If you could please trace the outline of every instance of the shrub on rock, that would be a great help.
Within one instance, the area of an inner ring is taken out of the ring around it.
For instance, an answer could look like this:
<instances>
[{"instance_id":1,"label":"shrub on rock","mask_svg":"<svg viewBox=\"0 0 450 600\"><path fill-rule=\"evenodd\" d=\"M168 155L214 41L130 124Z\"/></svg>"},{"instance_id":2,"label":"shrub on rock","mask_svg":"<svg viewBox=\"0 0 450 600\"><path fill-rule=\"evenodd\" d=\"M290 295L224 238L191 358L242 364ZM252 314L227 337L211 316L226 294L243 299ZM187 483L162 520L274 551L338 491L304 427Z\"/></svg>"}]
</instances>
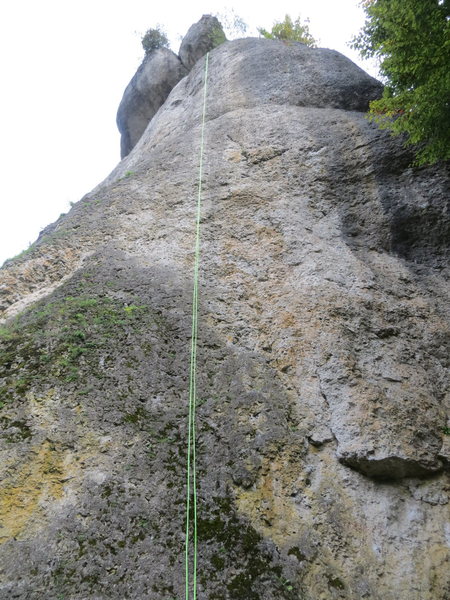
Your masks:
<instances>
[{"instance_id":1,"label":"shrub on rock","mask_svg":"<svg viewBox=\"0 0 450 600\"><path fill-rule=\"evenodd\" d=\"M146 55L152 51L164 47L169 48L169 41L167 36L163 30L158 26L156 28L152 28L148 29L142 39L142 45L145 51Z\"/></svg>"}]
</instances>

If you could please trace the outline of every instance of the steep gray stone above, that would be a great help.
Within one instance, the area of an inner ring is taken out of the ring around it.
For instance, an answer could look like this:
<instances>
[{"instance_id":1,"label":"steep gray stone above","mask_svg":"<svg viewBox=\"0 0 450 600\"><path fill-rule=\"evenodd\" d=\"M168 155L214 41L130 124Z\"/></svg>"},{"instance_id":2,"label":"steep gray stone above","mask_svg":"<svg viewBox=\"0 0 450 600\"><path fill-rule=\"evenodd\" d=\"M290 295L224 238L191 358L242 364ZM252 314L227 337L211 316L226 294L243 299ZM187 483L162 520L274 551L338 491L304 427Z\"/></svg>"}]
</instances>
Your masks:
<instances>
[{"instance_id":1,"label":"steep gray stone above","mask_svg":"<svg viewBox=\"0 0 450 600\"><path fill-rule=\"evenodd\" d=\"M300 107L337 108L349 111L366 111L370 101L380 97L383 88L382 84L367 74L349 59L334 50L312 48L300 43L289 44L276 40L247 38L223 44L211 53L214 67L207 109L208 118L213 119L240 108L250 109L263 105L275 105ZM194 94L198 100L202 94L201 85L204 74L204 62L199 60L193 68L191 77L180 82L171 93L164 111L155 127L172 129L175 123L187 131L201 118L185 97ZM156 139L154 129L150 128L141 141Z\"/></svg>"},{"instance_id":2,"label":"steep gray stone above","mask_svg":"<svg viewBox=\"0 0 450 600\"><path fill-rule=\"evenodd\" d=\"M214 104L209 106L209 114L218 114L234 108L262 104L275 104L324 108L340 108L345 110L366 111L370 100L380 97L383 89L382 84L371 77L349 59L337 51L319 48L312 48L297 42L288 43L284 41L253 38L245 38L226 45L215 56L216 66L214 76L214 90L222 92L222 99L217 92Z\"/></svg>"},{"instance_id":3,"label":"steep gray stone above","mask_svg":"<svg viewBox=\"0 0 450 600\"><path fill-rule=\"evenodd\" d=\"M121 158L127 156L140 138L150 121L164 102L172 89L187 73L187 69L183 66L179 58L170 50L166 48L160 48L149 53L144 59L142 63L126 88L117 113L117 123L121 136Z\"/></svg>"},{"instance_id":4,"label":"steep gray stone above","mask_svg":"<svg viewBox=\"0 0 450 600\"><path fill-rule=\"evenodd\" d=\"M196 23L192 25L183 39L180 47L179 54L181 60L189 71L198 60L208 52L226 40L226 38L219 20L215 17L210 15L203 15L201 19Z\"/></svg>"},{"instance_id":5,"label":"steep gray stone above","mask_svg":"<svg viewBox=\"0 0 450 600\"><path fill-rule=\"evenodd\" d=\"M398 140L368 121L363 110L382 87L339 53L275 41L250 39L227 43L211 51L204 146L197 368L197 445L199 598L223 600L446 600L450 599L448 525L450 489L449 298L449 180L446 165L411 168L412 154ZM0 597L24 600L58 599L165 600L184 597L184 551L188 384L197 198L205 63L201 58L168 96L134 148L106 180L45 231L28 252L0 269L0 309L6 321L0 329L0 565Z\"/></svg>"},{"instance_id":6,"label":"steep gray stone above","mask_svg":"<svg viewBox=\"0 0 450 600\"><path fill-rule=\"evenodd\" d=\"M222 27L217 18L209 15L203 15L199 22L191 26L182 42L180 49L180 58L167 48L161 48L153 51L146 56L125 91L117 113L117 123L121 136L121 159L129 154L139 140L149 123L166 99L172 89L188 72L197 61L209 51L226 40Z\"/></svg>"}]
</instances>

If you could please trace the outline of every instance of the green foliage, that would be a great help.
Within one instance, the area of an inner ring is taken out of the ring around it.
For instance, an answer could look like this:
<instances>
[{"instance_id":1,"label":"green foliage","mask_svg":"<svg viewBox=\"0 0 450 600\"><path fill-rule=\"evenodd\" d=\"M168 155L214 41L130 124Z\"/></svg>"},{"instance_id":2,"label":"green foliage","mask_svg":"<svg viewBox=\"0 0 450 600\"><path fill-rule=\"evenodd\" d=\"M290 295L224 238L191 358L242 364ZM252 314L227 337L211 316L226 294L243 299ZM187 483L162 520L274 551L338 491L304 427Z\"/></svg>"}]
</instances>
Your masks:
<instances>
[{"instance_id":1,"label":"green foliage","mask_svg":"<svg viewBox=\"0 0 450 600\"><path fill-rule=\"evenodd\" d=\"M164 47L169 47L169 42L168 38L166 34L158 24L156 28L148 29L142 38L142 45L147 55L154 50Z\"/></svg>"},{"instance_id":2,"label":"green foliage","mask_svg":"<svg viewBox=\"0 0 450 600\"><path fill-rule=\"evenodd\" d=\"M33 310L23 313L8 325L0 328L0 410L7 404L25 397L28 388L53 381L68 382L83 380L88 376L103 377L99 362L100 358L110 356L111 339L116 339L138 331L149 318L154 322L154 317L150 316L148 307L140 305L131 304L124 306L121 302L101 296L67 296L66 298L38 306Z\"/></svg>"},{"instance_id":3,"label":"green foliage","mask_svg":"<svg viewBox=\"0 0 450 600\"><path fill-rule=\"evenodd\" d=\"M362 5L366 13L366 21L362 30L352 43L353 47L359 50L362 57L376 57L380 63L380 72L385 79L386 87L382 99L371 102L370 117L383 128L388 128L394 135L407 134L407 144L416 144L416 165L434 164L438 159L450 159L450 0L363 0Z\"/></svg>"},{"instance_id":4,"label":"green foliage","mask_svg":"<svg viewBox=\"0 0 450 600\"><path fill-rule=\"evenodd\" d=\"M226 41L227 41L227 39L221 27L215 27L212 32L210 37L212 42L214 46L214 48L220 45Z\"/></svg>"},{"instance_id":5,"label":"green foliage","mask_svg":"<svg viewBox=\"0 0 450 600\"><path fill-rule=\"evenodd\" d=\"M303 43L311 47L316 47L318 42L314 39L309 30L308 19L302 23L299 16L294 22L289 15L286 15L284 21L274 23L271 31L270 32L263 28L257 28L260 35L269 39L276 39L286 41L294 41Z\"/></svg>"},{"instance_id":6,"label":"green foliage","mask_svg":"<svg viewBox=\"0 0 450 600\"><path fill-rule=\"evenodd\" d=\"M224 32L228 39L232 40L240 38L244 36L248 29L247 23L238 15L232 9L222 13L217 13L214 15L220 22L222 26ZM226 41L226 37L223 37L222 42ZM222 33L219 29L218 36Z\"/></svg>"}]
</instances>

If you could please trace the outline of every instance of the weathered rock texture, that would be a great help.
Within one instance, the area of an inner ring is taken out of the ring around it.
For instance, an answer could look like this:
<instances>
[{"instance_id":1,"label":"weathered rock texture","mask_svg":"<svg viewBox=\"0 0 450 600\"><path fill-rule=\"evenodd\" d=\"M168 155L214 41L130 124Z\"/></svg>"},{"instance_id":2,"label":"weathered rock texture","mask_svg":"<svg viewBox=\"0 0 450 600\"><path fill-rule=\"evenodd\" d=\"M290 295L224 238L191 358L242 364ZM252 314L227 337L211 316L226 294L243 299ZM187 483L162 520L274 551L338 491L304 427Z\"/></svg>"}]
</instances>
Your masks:
<instances>
[{"instance_id":1,"label":"weathered rock texture","mask_svg":"<svg viewBox=\"0 0 450 600\"><path fill-rule=\"evenodd\" d=\"M183 39L180 47L179 54L181 60L187 69L191 70L197 61L209 51L226 40L221 24L216 17L209 15L203 15L200 21L192 25Z\"/></svg>"},{"instance_id":2,"label":"weathered rock texture","mask_svg":"<svg viewBox=\"0 0 450 600\"><path fill-rule=\"evenodd\" d=\"M203 15L200 21L191 26L183 40L180 49L180 58L167 48L159 48L149 53L144 59L142 63L126 88L117 113L117 125L121 134L121 158L126 157L138 142L152 118L163 104L173 88L191 69L196 62L209 51L225 41L225 35L218 19L209 15Z\"/></svg>"},{"instance_id":3,"label":"weathered rock texture","mask_svg":"<svg viewBox=\"0 0 450 600\"><path fill-rule=\"evenodd\" d=\"M443 600L449 597L449 437L446 433L448 345L448 179L443 166L414 170L400 142L369 123L362 112L370 98L379 95L381 86L338 53L268 40L246 39L222 45L210 54L203 193L198 383L199 598L213 600L326 600L330 599ZM8 323L1 333L2 451L0 597L27 599L147 598L157 600L183 597L183 559L188 367L195 218L204 64L200 60L169 96L132 152L102 184L80 202L25 255L3 267L2 301Z\"/></svg>"},{"instance_id":4,"label":"weathered rock texture","mask_svg":"<svg viewBox=\"0 0 450 600\"><path fill-rule=\"evenodd\" d=\"M121 136L121 158L126 157L138 141L152 118L165 101L173 88L188 72L176 54L167 48L160 48L149 53L145 58L128 85L125 91L117 113L117 123Z\"/></svg>"}]
</instances>

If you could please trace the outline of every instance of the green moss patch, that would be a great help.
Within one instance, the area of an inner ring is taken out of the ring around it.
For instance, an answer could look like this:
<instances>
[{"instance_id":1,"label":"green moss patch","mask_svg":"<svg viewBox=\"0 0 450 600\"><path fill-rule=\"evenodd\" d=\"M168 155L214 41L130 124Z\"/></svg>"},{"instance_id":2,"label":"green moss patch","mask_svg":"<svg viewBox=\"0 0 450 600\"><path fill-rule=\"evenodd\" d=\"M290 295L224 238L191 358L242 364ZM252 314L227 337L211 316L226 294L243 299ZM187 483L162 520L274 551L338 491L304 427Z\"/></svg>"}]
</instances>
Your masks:
<instances>
[{"instance_id":1,"label":"green moss patch","mask_svg":"<svg viewBox=\"0 0 450 600\"><path fill-rule=\"evenodd\" d=\"M82 380L85 375L99 375L99 361L102 356L109 356L111 347L136 332L151 315L147 306L127 305L111 298L90 296L68 296L63 299L39 305L21 315L5 327L0 328L0 393L1 403L0 408L13 401L22 399L29 388L56 381L68 382Z\"/></svg>"}]
</instances>

